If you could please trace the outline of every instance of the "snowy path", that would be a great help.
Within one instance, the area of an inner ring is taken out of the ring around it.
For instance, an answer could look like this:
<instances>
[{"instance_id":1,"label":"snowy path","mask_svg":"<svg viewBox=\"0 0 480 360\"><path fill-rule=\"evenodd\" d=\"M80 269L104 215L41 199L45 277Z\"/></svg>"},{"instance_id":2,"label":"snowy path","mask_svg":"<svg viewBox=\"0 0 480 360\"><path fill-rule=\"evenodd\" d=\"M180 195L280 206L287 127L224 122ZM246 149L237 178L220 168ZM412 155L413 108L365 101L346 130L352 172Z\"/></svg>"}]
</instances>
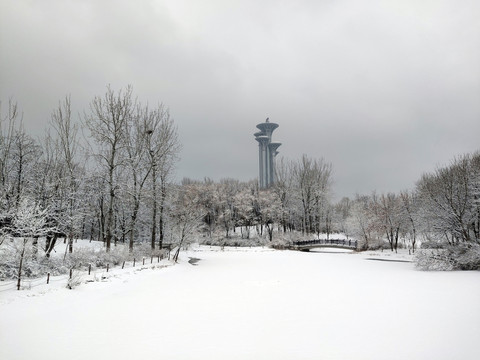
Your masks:
<instances>
[{"instance_id":1,"label":"snowy path","mask_svg":"<svg viewBox=\"0 0 480 360\"><path fill-rule=\"evenodd\" d=\"M0 359L52 359L187 359L423 359L480 359L480 315L480 272L417 272L411 263L366 261L362 255L268 251L218 251L198 251L184 254L182 264L160 270L146 270L112 279L107 283L91 283L72 290L63 289L32 297L21 297L0 306ZM188 256L200 259L194 267L188 263Z\"/></svg>"}]
</instances>

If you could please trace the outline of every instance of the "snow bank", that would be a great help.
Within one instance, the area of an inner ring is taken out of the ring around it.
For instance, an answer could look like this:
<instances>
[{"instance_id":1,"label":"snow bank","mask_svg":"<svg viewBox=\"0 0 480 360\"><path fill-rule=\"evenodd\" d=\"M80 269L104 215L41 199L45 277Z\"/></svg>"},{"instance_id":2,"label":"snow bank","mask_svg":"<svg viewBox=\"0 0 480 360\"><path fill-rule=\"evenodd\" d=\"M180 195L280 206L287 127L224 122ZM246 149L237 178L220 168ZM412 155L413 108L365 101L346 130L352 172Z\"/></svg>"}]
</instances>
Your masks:
<instances>
[{"instance_id":1,"label":"snow bank","mask_svg":"<svg viewBox=\"0 0 480 360\"><path fill-rule=\"evenodd\" d=\"M160 270L147 269L109 279L108 283L96 282L83 285L73 290L61 289L38 296L21 297L0 306L0 359L126 359L149 358L182 359L421 359L480 359L480 350L476 343L480 335L480 272L423 272L415 270L413 263L389 261L367 261L365 255L350 253L310 253L248 249L222 251L218 248L201 248L184 254L180 264ZM200 260L193 266L188 263L189 256Z\"/></svg>"}]
</instances>

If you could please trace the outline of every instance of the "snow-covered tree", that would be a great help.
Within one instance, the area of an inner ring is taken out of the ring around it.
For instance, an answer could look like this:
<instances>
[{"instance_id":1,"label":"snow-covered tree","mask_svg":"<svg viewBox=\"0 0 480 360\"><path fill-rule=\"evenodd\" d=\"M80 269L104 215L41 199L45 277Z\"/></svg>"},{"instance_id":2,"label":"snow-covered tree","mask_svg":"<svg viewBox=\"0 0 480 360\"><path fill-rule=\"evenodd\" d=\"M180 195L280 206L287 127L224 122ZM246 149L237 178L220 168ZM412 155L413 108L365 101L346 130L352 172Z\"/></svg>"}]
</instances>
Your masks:
<instances>
[{"instance_id":1,"label":"snow-covered tree","mask_svg":"<svg viewBox=\"0 0 480 360\"><path fill-rule=\"evenodd\" d=\"M346 224L347 232L358 239L362 244L363 242L362 248L366 249L370 248L370 244L373 237L374 227L374 220L371 209L372 203L371 197L367 195L357 195L351 206L350 215L347 219Z\"/></svg>"},{"instance_id":2,"label":"snow-covered tree","mask_svg":"<svg viewBox=\"0 0 480 360\"><path fill-rule=\"evenodd\" d=\"M83 167L80 166L78 156L79 141L78 138L78 125L73 122L71 114L71 102L70 97L66 97L53 112L51 118L51 123L56 133L55 143L57 148L58 161L62 171L62 176L58 177L59 184L56 188L57 195L60 195L57 204L61 213L56 219L57 225L61 230L67 234L69 247L69 252L73 253L73 244L74 238L79 236L80 230L84 216L80 200L82 183L81 178Z\"/></svg>"},{"instance_id":3,"label":"snow-covered tree","mask_svg":"<svg viewBox=\"0 0 480 360\"><path fill-rule=\"evenodd\" d=\"M212 238L213 234L217 228L219 221L220 206L219 193L219 186L212 179L206 178L201 186L200 199L200 204L205 214L205 216L203 220L204 226L209 237Z\"/></svg>"},{"instance_id":4,"label":"snow-covered tree","mask_svg":"<svg viewBox=\"0 0 480 360\"><path fill-rule=\"evenodd\" d=\"M122 151L125 145L125 126L130 119L135 108L135 101L132 94L133 90L130 85L124 90L116 92L108 86L106 94L102 97L97 95L90 104L90 114L85 115L85 124L88 129L93 140L92 149L93 154L96 158L104 174L106 180L108 197L106 209L105 232L106 250L109 251L111 247L111 243L114 231L114 203L116 194L118 187L117 171L119 167L124 164L124 158L122 158Z\"/></svg>"},{"instance_id":5,"label":"snow-covered tree","mask_svg":"<svg viewBox=\"0 0 480 360\"><path fill-rule=\"evenodd\" d=\"M32 174L35 164L41 158L41 150L36 142L25 130L21 123L19 127L15 132L11 149L11 165L13 169L12 173L13 179L13 191L12 198L15 209L18 209L23 196L27 196L34 180Z\"/></svg>"},{"instance_id":6,"label":"snow-covered tree","mask_svg":"<svg viewBox=\"0 0 480 360\"><path fill-rule=\"evenodd\" d=\"M261 222L265 227L267 231L269 241L273 241L273 232L275 224L279 223L282 217L282 208L281 203L279 198L275 196L274 192L269 189L264 190L260 190L258 193L258 197L257 199Z\"/></svg>"},{"instance_id":7,"label":"snow-covered tree","mask_svg":"<svg viewBox=\"0 0 480 360\"><path fill-rule=\"evenodd\" d=\"M254 225L255 219L254 203L255 201L254 190L253 190L245 184L234 196L233 203L234 203L236 218L236 226L240 226L242 238L250 239L250 228Z\"/></svg>"},{"instance_id":8,"label":"snow-covered tree","mask_svg":"<svg viewBox=\"0 0 480 360\"><path fill-rule=\"evenodd\" d=\"M404 229L407 236L409 237L413 253L415 249L417 241L417 232L419 219L418 218L419 205L418 198L417 194L414 192L404 191L399 194L400 198L401 214L405 220L404 224L405 228Z\"/></svg>"},{"instance_id":9,"label":"snow-covered tree","mask_svg":"<svg viewBox=\"0 0 480 360\"><path fill-rule=\"evenodd\" d=\"M194 185L184 185L178 188L178 192L171 213L173 229L176 239L176 250L173 257L173 261L177 262L181 248L193 241L192 234L198 229L205 214L201 210L199 202L199 188Z\"/></svg>"},{"instance_id":10,"label":"snow-covered tree","mask_svg":"<svg viewBox=\"0 0 480 360\"><path fill-rule=\"evenodd\" d=\"M14 137L19 116L18 104L11 99L8 103L6 113L3 114L3 105L0 101L0 209L5 213L10 213L12 206L12 201L14 190L13 179L11 175L12 169L12 149L14 142Z\"/></svg>"},{"instance_id":11,"label":"snow-covered tree","mask_svg":"<svg viewBox=\"0 0 480 360\"><path fill-rule=\"evenodd\" d=\"M344 233L348 238L351 234L350 235L349 229L347 225L348 219L350 217L353 203L349 197L344 197L336 204L334 209L335 213L336 226L339 232Z\"/></svg>"},{"instance_id":12,"label":"snow-covered tree","mask_svg":"<svg viewBox=\"0 0 480 360\"><path fill-rule=\"evenodd\" d=\"M38 250L38 244L36 240L41 236L43 236L53 229L48 229L47 219L48 213L47 209L42 209L27 197L20 202L13 220L12 229L14 234L21 238L21 243L18 250L19 257L17 281L17 289L20 289L22 271L27 245L30 240L33 240L32 246L33 248L33 256L36 257Z\"/></svg>"},{"instance_id":13,"label":"snow-covered tree","mask_svg":"<svg viewBox=\"0 0 480 360\"><path fill-rule=\"evenodd\" d=\"M151 222L151 246L154 250L158 230L158 243L160 249L162 247L165 236L166 211L167 201L169 194L171 178L178 156L181 146L179 142L177 129L168 109L162 103L159 106L152 110L146 120L148 155L148 159L151 169L151 178L149 196L151 200L152 221Z\"/></svg>"},{"instance_id":14,"label":"snow-covered tree","mask_svg":"<svg viewBox=\"0 0 480 360\"><path fill-rule=\"evenodd\" d=\"M294 226L293 224L294 212L293 208L294 204L293 167L293 163L283 158L275 165L276 181L272 189L279 201L281 206L281 217L280 222L283 229L284 233L289 229L292 230Z\"/></svg>"},{"instance_id":15,"label":"snow-covered tree","mask_svg":"<svg viewBox=\"0 0 480 360\"><path fill-rule=\"evenodd\" d=\"M238 192L240 187L240 183L238 180L230 179L222 179L219 185L219 203L220 207L219 218L220 223L223 225L225 232L225 237L228 238L230 237L230 232L235 230L235 226L237 222L237 216L234 201L234 197Z\"/></svg>"},{"instance_id":16,"label":"snow-covered tree","mask_svg":"<svg viewBox=\"0 0 480 360\"><path fill-rule=\"evenodd\" d=\"M399 239L405 223L405 219L402 213L400 198L395 193L389 193L378 196L375 194L371 195L373 200L372 207L375 217L375 225L376 229L379 233L384 232L390 245L391 251L397 251Z\"/></svg>"},{"instance_id":17,"label":"snow-covered tree","mask_svg":"<svg viewBox=\"0 0 480 360\"><path fill-rule=\"evenodd\" d=\"M295 183L297 200L300 202L302 211L302 232L311 233L316 232L317 227L321 226L319 223L322 218L320 213L328 201L328 195L331 184L332 165L326 162L322 159L310 159L307 155L303 155L302 159L294 163L293 168L293 174Z\"/></svg>"},{"instance_id":18,"label":"snow-covered tree","mask_svg":"<svg viewBox=\"0 0 480 360\"><path fill-rule=\"evenodd\" d=\"M450 166L439 168L430 174L425 174L417 184L417 191L419 195L422 219L431 226L430 231L439 239L443 239L450 244L455 244L465 241L480 242L480 209L478 204L479 194L478 190L479 176L479 153L472 155L465 155L454 160Z\"/></svg>"}]
</instances>

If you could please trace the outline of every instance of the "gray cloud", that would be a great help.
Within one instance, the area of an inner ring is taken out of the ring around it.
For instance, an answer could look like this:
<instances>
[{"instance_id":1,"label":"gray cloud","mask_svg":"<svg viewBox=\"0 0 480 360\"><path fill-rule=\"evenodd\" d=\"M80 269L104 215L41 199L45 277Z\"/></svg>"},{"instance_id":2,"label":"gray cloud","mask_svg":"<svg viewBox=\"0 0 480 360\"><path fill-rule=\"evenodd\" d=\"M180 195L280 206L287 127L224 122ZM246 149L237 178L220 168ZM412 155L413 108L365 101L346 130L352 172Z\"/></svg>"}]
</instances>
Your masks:
<instances>
[{"instance_id":1,"label":"gray cloud","mask_svg":"<svg viewBox=\"0 0 480 360\"><path fill-rule=\"evenodd\" d=\"M313 157L323 157L334 165L337 196L374 191L395 191L412 187L421 174L461 153L479 149L480 117L480 27L478 23L480 5L477 1L353 0L327 1L177 1L52 1L5 0L0 5L0 100L15 98L23 110L26 127L38 135L47 126L51 112L62 97L69 93L78 112L86 109L93 96L104 93L107 83L118 89L132 83L139 98L152 104L165 102L176 122L184 145L177 176L251 179L257 177L257 149L253 134L256 124L268 117L281 125L273 136L282 143L281 155L294 159L306 153Z\"/></svg>"}]
</instances>

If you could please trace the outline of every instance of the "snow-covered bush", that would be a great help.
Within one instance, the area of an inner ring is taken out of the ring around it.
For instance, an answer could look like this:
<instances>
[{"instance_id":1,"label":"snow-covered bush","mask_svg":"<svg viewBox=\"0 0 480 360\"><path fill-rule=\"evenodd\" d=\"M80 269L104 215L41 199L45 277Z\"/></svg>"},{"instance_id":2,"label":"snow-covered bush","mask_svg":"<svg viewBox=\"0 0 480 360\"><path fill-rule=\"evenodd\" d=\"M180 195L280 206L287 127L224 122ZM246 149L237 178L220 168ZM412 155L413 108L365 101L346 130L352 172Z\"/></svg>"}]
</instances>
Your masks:
<instances>
[{"instance_id":1,"label":"snow-covered bush","mask_svg":"<svg viewBox=\"0 0 480 360\"><path fill-rule=\"evenodd\" d=\"M415 264L416 268L423 270L430 271L437 271L435 270L443 271L447 271L454 270L454 265L451 259L446 255L446 250L442 249L433 250L427 249L429 250L420 249L422 250L418 250L415 256Z\"/></svg>"},{"instance_id":2,"label":"snow-covered bush","mask_svg":"<svg viewBox=\"0 0 480 360\"><path fill-rule=\"evenodd\" d=\"M291 231L292 232L281 233L277 233L277 236L274 237L272 241L268 243L268 247L269 246L276 249L284 249L290 247L294 242L303 241L307 241L312 239L312 236L302 234L301 232Z\"/></svg>"},{"instance_id":3,"label":"snow-covered bush","mask_svg":"<svg viewBox=\"0 0 480 360\"><path fill-rule=\"evenodd\" d=\"M428 240L430 241L423 241L421 244L421 248L424 249L442 249L445 247L445 243L442 241Z\"/></svg>"},{"instance_id":4,"label":"snow-covered bush","mask_svg":"<svg viewBox=\"0 0 480 360\"><path fill-rule=\"evenodd\" d=\"M85 248L81 248L77 249L71 254L67 258L68 263L71 268L80 269L84 269L91 265L98 268L102 268L107 266L107 264L114 265L118 265L128 258L128 248L121 246L123 247L114 247L108 253L103 249Z\"/></svg>"},{"instance_id":5,"label":"snow-covered bush","mask_svg":"<svg viewBox=\"0 0 480 360\"><path fill-rule=\"evenodd\" d=\"M10 238L3 243L0 247L0 279L16 279L18 276L18 272L21 254L24 246L23 262L22 267L22 278L33 278L45 276L48 272L53 276L65 274L69 273L70 269L83 270L87 270L91 265L92 269L101 268L106 268L108 263L109 267L121 265L125 261L131 261L135 259L139 262L143 258L155 257L160 256L164 257L167 254L165 249L152 251L149 243L137 244L134 248L133 252L129 252L128 247L121 245L114 247L107 253L103 247L95 246L79 246L75 247L73 253L67 253L65 257L62 250L55 256L46 257L40 246L38 246L37 254L31 240L24 242L22 238Z\"/></svg>"},{"instance_id":6,"label":"snow-covered bush","mask_svg":"<svg viewBox=\"0 0 480 360\"><path fill-rule=\"evenodd\" d=\"M69 270L69 264L63 262L61 258L56 257L46 258L39 250L38 254L35 254L33 245L31 241L28 241L24 244L23 238L12 238L5 242L0 249L0 279L14 279L18 277L18 270L23 246L25 246L23 257L22 272L21 276L27 278L33 278L43 276L49 272L53 275L58 275L67 273Z\"/></svg>"},{"instance_id":7,"label":"snow-covered bush","mask_svg":"<svg viewBox=\"0 0 480 360\"><path fill-rule=\"evenodd\" d=\"M232 237L228 238L220 237L207 237L202 239L198 242L202 245L216 246L239 247L248 247L263 246L267 245L268 241L264 238L258 237L252 237L249 239L243 239L239 237Z\"/></svg>"},{"instance_id":8,"label":"snow-covered bush","mask_svg":"<svg viewBox=\"0 0 480 360\"><path fill-rule=\"evenodd\" d=\"M105 268L108 266L116 266L120 265L125 261L132 261L134 259L138 260L152 256L156 257L165 255L166 251L165 249L152 251L149 242L135 245L133 252L130 252L127 246L122 246L112 247L108 253L103 249L84 247L86 248L78 248L66 258L69 268L78 269L87 269L90 265L94 268Z\"/></svg>"},{"instance_id":9,"label":"snow-covered bush","mask_svg":"<svg viewBox=\"0 0 480 360\"><path fill-rule=\"evenodd\" d=\"M38 262L40 266L39 273L32 277L43 276L48 273L49 273L53 276L55 276L69 273L70 268L72 268L70 262L64 261L62 257L41 257Z\"/></svg>"},{"instance_id":10,"label":"snow-covered bush","mask_svg":"<svg viewBox=\"0 0 480 360\"><path fill-rule=\"evenodd\" d=\"M368 240L368 242L363 238L359 238L358 241L358 245L357 249L360 251L373 250L373 251L382 250L389 250L392 248L391 247L387 240L385 240L381 238L372 238ZM397 244L398 248L401 248L401 243Z\"/></svg>"},{"instance_id":11,"label":"snow-covered bush","mask_svg":"<svg viewBox=\"0 0 480 360\"><path fill-rule=\"evenodd\" d=\"M367 250L386 250L391 248L388 242L382 239L373 239L369 241L368 245Z\"/></svg>"},{"instance_id":12,"label":"snow-covered bush","mask_svg":"<svg viewBox=\"0 0 480 360\"><path fill-rule=\"evenodd\" d=\"M139 243L134 246L133 252L129 254L130 259L134 258L139 259L143 257L147 257L154 256L154 257L161 256L165 256L165 255L167 251L166 249L159 249L158 247L154 250L152 251L150 243L146 241L146 242Z\"/></svg>"},{"instance_id":13,"label":"snow-covered bush","mask_svg":"<svg viewBox=\"0 0 480 360\"><path fill-rule=\"evenodd\" d=\"M23 256L22 273L26 276L33 276L39 271L38 264L34 261L32 261L33 251L31 244L27 243L24 244L23 238L18 238L16 239L10 238L1 245L0 252L0 279L10 279L17 278L20 260L22 252L23 250Z\"/></svg>"},{"instance_id":14,"label":"snow-covered bush","mask_svg":"<svg viewBox=\"0 0 480 360\"><path fill-rule=\"evenodd\" d=\"M69 289L73 289L78 286L83 282L83 274L78 271L73 271L72 274L71 279L70 277L68 281L66 287Z\"/></svg>"},{"instance_id":15,"label":"snow-covered bush","mask_svg":"<svg viewBox=\"0 0 480 360\"><path fill-rule=\"evenodd\" d=\"M418 251L415 257L415 263L416 267L422 270L442 270L446 271L451 270L480 270L480 244L470 243L463 243L453 246L450 245L444 249L423 249Z\"/></svg>"}]
</instances>

